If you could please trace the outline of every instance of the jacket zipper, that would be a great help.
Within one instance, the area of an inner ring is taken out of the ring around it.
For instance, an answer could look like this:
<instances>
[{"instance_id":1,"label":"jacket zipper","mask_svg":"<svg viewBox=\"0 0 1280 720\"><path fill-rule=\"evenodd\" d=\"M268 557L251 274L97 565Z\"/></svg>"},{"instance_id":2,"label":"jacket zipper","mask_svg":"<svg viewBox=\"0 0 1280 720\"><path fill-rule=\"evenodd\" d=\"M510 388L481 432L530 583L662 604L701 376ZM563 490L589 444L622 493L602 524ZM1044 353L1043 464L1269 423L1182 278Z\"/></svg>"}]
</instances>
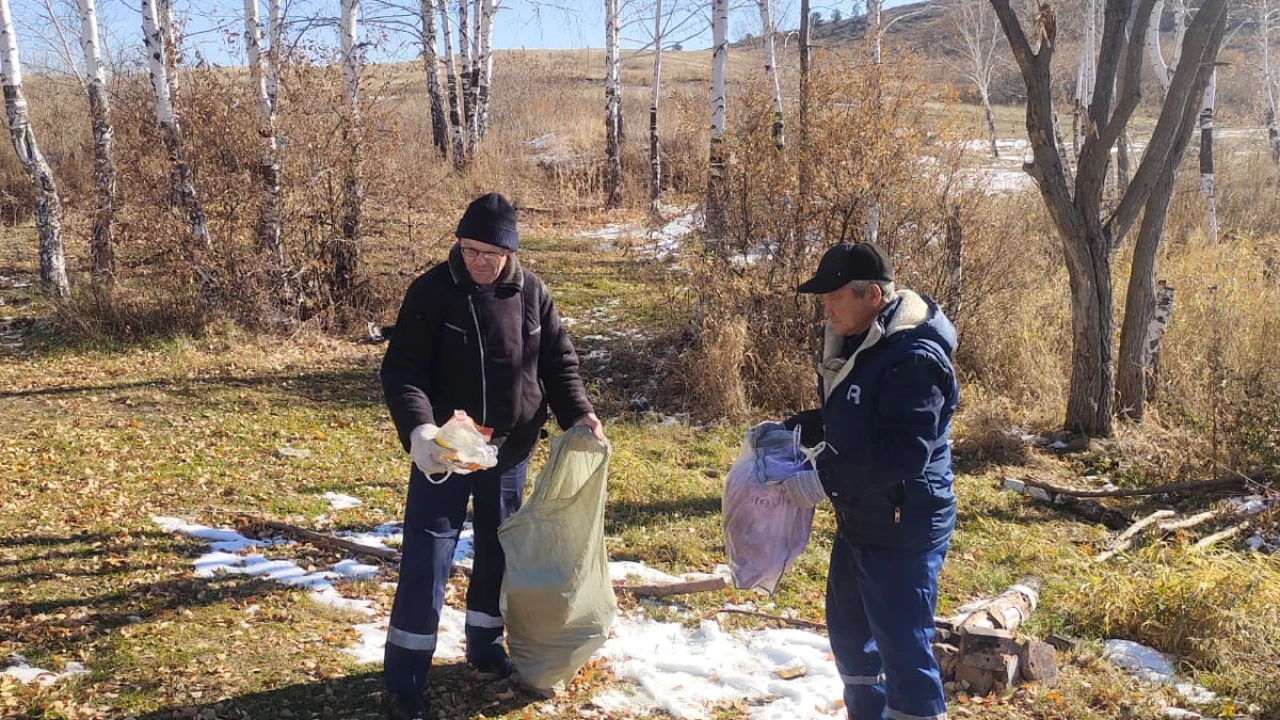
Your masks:
<instances>
[{"instance_id":1,"label":"jacket zipper","mask_svg":"<svg viewBox=\"0 0 1280 720\"><path fill-rule=\"evenodd\" d=\"M479 351L481 376L482 382L482 410L480 423L483 427L487 422L487 379L485 367L484 344L477 313L475 308L473 296L468 296L468 303L477 335L477 346Z\"/></svg>"}]
</instances>

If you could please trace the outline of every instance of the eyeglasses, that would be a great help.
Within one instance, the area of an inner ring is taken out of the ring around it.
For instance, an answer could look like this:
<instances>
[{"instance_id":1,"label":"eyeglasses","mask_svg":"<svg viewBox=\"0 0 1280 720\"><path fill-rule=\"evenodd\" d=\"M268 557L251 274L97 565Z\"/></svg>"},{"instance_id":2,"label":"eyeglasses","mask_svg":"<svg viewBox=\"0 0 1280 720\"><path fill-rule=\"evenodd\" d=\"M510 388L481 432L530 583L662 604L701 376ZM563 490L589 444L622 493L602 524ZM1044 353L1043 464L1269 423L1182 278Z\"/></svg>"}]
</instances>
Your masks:
<instances>
[{"instance_id":1,"label":"eyeglasses","mask_svg":"<svg viewBox=\"0 0 1280 720\"><path fill-rule=\"evenodd\" d=\"M460 249L463 256L468 259L483 259L490 262L497 262L506 257L507 253L499 251L483 251L467 247L461 247Z\"/></svg>"}]
</instances>

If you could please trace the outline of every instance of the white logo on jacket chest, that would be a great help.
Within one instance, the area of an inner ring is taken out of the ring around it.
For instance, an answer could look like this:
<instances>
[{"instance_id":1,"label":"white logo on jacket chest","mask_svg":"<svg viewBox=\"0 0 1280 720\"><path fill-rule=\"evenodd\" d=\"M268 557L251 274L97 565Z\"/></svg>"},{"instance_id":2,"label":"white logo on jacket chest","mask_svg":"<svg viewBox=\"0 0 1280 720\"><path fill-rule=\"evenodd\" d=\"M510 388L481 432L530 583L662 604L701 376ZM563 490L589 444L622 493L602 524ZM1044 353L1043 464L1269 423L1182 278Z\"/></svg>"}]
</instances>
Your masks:
<instances>
[{"instance_id":1,"label":"white logo on jacket chest","mask_svg":"<svg viewBox=\"0 0 1280 720\"><path fill-rule=\"evenodd\" d=\"M855 384L851 384L847 392L846 400L852 402L856 405L860 405L861 395L861 387Z\"/></svg>"}]
</instances>

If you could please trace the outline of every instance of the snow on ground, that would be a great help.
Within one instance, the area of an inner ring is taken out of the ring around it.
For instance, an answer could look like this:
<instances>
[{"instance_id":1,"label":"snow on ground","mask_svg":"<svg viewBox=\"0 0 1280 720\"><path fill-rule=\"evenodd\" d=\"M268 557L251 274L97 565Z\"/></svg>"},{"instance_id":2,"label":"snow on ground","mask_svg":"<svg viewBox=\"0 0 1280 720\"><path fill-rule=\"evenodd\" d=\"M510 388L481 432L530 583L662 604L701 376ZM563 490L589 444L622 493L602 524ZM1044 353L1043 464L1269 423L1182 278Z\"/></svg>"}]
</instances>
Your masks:
<instances>
[{"instance_id":1,"label":"snow on ground","mask_svg":"<svg viewBox=\"0 0 1280 720\"><path fill-rule=\"evenodd\" d=\"M1106 659L1138 678L1148 683L1169 685L1191 705L1204 705L1214 702L1217 698L1216 694L1199 685L1181 680L1176 673L1176 657L1155 650L1151 648L1129 640L1114 639L1105 641L1103 654ZM1166 708L1166 717L1200 718L1200 714L1177 708Z\"/></svg>"},{"instance_id":2,"label":"snow on ground","mask_svg":"<svg viewBox=\"0 0 1280 720\"><path fill-rule=\"evenodd\" d=\"M605 712L666 713L684 720L699 720L712 716L715 704L731 701L751 701L751 716L760 720L818 720L840 715L842 686L830 656L829 642L824 636L799 630L723 631L715 621L705 621L695 630L646 618L643 605L634 617L618 617L610 638L596 654L610 665L618 678L634 685L610 689L592 700ZM281 557L266 559L257 549L271 545L280 556L293 542L252 540L230 529L215 529L167 517L154 517L156 524L168 531L211 541L211 550L193 563L197 575L207 577L219 573L247 574L310 589L316 601L373 616L370 601L342 597L334 586L335 581L376 579L379 568L347 558L325 571L307 573L296 562ZM668 584L725 575L727 567L717 567L715 575L692 573L675 576L630 560L609 563L611 581ZM360 640L346 651L359 663L381 663L389 619L380 617L352 626ZM464 658L464 613L448 606L442 610L436 657L444 660ZM372 546L385 546L401 538L399 523L387 523L364 533L342 533L346 538ZM468 523L454 555L454 564L469 565L474 554L473 533Z\"/></svg>"},{"instance_id":3,"label":"snow on ground","mask_svg":"<svg viewBox=\"0 0 1280 720\"><path fill-rule=\"evenodd\" d=\"M357 507L361 505L362 501L357 498L343 494L331 492L325 492L323 496L330 504L331 509L335 511Z\"/></svg>"},{"instance_id":4,"label":"snow on ground","mask_svg":"<svg viewBox=\"0 0 1280 720\"><path fill-rule=\"evenodd\" d=\"M679 208L661 207L660 214L675 212L675 216L660 227L646 227L630 223L612 223L598 229L578 233L579 238L601 240L601 249L610 250L617 249L619 245L632 246L637 254L659 260L665 259L679 250L685 237L702 227L701 211L696 207Z\"/></svg>"},{"instance_id":5,"label":"snow on ground","mask_svg":"<svg viewBox=\"0 0 1280 720\"><path fill-rule=\"evenodd\" d=\"M24 684L37 683L43 686L48 686L72 677L89 674L88 670L79 662L66 662L63 672L59 673L28 665L24 657L17 655L11 655L8 659L12 664L0 672L0 676L13 678Z\"/></svg>"},{"instance_id":6,"label":"snow on ground","mask_svg":"<svg viewBox=\"0 0 1280 720\"><path fill-rule=\"evenodd\" d=\"M595 697L592 703L607 712L666 713L683 720L700 720L710 716L712 706L729 701L765 702L751 708L750 716L759 720L803 720L835 717L843 714L841 699L843 687L830 654L829 641L821 635L793 629L726 632L715 621L705 621L696 629L639 618L621 618L614 624L613 635L596 655L605 658L618 678L636 684L635 694L614 688Z\"/></svg>"}]
</instances>

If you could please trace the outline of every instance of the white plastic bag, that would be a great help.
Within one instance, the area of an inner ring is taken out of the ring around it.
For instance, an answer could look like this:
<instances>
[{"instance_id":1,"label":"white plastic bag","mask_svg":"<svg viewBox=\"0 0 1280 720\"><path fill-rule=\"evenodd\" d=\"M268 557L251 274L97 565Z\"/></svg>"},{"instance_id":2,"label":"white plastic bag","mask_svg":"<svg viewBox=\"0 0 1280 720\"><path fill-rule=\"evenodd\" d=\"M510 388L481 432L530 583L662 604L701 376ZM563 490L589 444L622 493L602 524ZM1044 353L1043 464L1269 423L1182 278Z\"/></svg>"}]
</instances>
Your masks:
<instances>
[{"instance_id":1,"label":"white plastic bag","mask_svg":"<svg viewBox=\"0 0 1280 720\"><path fill-rule=\"evenodd\" d=\"M455 410L453 415L438 431L434 439L437 444L453 452L440 456L440 461L451 468L453 472L464 474L497 466L497 448L489 443L494 430L480 426L462 410Z\"/></svg>"},{"instance_id":2,"label":"white plastic bag","mask_svg":"<svg viewBox=\"0 0 1280 720\"><path fill-rule=\"evenodd\" d=\"M813 505L796 502L786 478L803 467L804 459L793 439L786 439L793 434L777 423L763 423L748 431L738 458L726 477L722 501L722 527L730 571L737 589L759 588L771 594L775 592L784 573L790 569L807 545L814 514Z\"/></svg>"},{"instance_id":3,"label":"white plastic bag","mask_svg":"<svg viewBox=\"0 0 1280 720\"><path fill-rule=\"evenodd\" d=\"M498 533L507 560L500 609L507 627L507 641L513 662L523 684L545 691L570 680L607 638L617 609L609 574L603 527L609 447L595 439L589 429L575 426L552 442L549 459L539 474L527 503L500 527Z\"/></svg>"}]
</instances>

